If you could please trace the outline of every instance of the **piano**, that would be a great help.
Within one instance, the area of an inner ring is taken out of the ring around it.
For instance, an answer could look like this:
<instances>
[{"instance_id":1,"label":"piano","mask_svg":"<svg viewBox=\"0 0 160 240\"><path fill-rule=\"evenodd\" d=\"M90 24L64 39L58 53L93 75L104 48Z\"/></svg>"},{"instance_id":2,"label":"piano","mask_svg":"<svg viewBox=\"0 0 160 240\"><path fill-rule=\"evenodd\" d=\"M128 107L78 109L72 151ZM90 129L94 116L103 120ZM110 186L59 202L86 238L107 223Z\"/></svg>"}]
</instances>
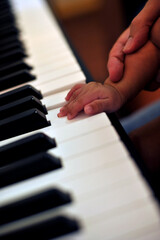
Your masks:
<instances>
[{"instance_id":1,"label":"piano","mask_svg":"<svg viewBox=\"0 0 160 240\"><path fill-rule=\"evenodd\" d=\"M146 179L145 174L128 143L128 139L115 116L102 113L90 117L81 112L73 121L56 117L60 107L65 103L64 98L71 87L78 83L85 83L89 79L73 52L47 2L43 0L0 0L0 34L1 38L0 45L0 152L0 239L44 239L77 240L159 240L160 236L160 224L159 203L153 190Z\"/></svg>"}]
</instances>

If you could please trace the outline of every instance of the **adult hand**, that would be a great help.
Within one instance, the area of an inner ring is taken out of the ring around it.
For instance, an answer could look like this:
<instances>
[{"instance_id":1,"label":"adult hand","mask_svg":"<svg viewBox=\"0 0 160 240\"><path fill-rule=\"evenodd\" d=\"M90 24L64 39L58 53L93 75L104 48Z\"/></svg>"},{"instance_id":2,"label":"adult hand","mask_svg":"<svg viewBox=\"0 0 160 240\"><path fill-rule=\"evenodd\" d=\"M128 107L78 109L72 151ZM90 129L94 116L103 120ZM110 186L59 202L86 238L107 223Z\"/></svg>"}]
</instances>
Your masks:
<instances>
[{"instance_id":1,"label":"adult hand","mask_svg":"<svg viewBox=\"0 0 160 240\"><path fill-rule=\"evenodd\" d=\"M150 36L149 35L151 29L155 21L160 15L160 1L158 0L149 0L146 4L145 6L139 14L135 17L131 23L131 24L128 29L123 32L114 45L110 52L108 62L108 69L110 77L110 78L113 82L117 82L121 79L123 75L124 65L125 54L128 54L133 52L137 50L143 46L146 43Z\"/></svg>"},{"instance_id":2,"label":"adult hand","mask_svg":"<svg viewBox=\"0 0 160 240\"><path fill-rule=\"evenodd\" d=\"M143 46L147 41L149 38L149 34L152 27L154 23L160 15L160 1L158 0L148 0L146 4L142 10L140 12L133 20L131 23L130 28L130 33L127 41L123 50L124 53L126 54L131 53L137 50Z\"/></svg>"},{"instance_id":3,"label":"adult hand","mask_svg":"<svg viewBox=\"0 0 160 240\"><path fill-rule=\"evenodd\" d=\"M112 82L118 82L123 77L124 67L124 63L125 55L123 51L123 49L127 41L129 35L130 29L128 28L123 32L113 46L109 54L109 58L108 60L107 67L109 72L109 76Z\"/></svg>"}]
</instances>

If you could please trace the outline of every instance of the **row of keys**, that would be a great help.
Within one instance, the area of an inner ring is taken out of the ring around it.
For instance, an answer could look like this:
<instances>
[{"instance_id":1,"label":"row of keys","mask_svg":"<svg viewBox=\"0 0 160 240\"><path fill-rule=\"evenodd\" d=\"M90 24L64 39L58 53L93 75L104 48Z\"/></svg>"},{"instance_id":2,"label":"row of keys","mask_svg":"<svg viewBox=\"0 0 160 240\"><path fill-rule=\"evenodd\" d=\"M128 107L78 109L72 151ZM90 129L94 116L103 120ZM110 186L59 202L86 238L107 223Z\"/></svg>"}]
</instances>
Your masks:
<instances>
[{"instance_id":1,"label":"row of keys","mask_svg":"<svg viewBox=\"0 0 160 240\"><path fill-rule=\"evenodd\" d=\"M5 3L1 2L1 13L0 36L1 43L0 46L1 51L0 60L0 91L4 90L35 79L35 76L31 74L30 70L33 69L28 65L24 61L27 55L24 47L20 40L20 32L17 28L16 19L13 12L12 8L9 2ZM1 141L5 139L37 129L42 128L50 124L46 118L47 110L38 99L34 96L30 95L24 96L20 99L16 99L14 102L12 98L9 99L9 95L10 96L16 95L11 92L6 94L1 94L0 118L0 133L1 131L0 139ZM8 95L9 101L5 101Z\"/></svg>"},{"instance_id":2,"label":"row of keys","mask_svg":"<svg viewBox=\"0 0 160 240\"><path fill-rule=\"evenodd\" d=\"M121 239L136 239L146 237L149 232L145 230L150 228L150 234L159 236L158 219L158 215L155 210L154 202L150 201L151 197L151 193L142 180L140 174L122 143L107 117L105 113L86 118L85 114L81 114L75 119L69 122L66 118L60 119L57 118L58 108L64 104L64 97L68 88L77 82L85 82L85 78L79 67L71 67L75 64L74 57L69 57L69 49L65 50L66 43L59 35L59 29L55 23L53 17L53 24L48 20L52 15L46 16L49 12L44 2L40 0L23 2L15 0L18 5L19 24L25 28L26 33L23 35L25 39L25 44L34 57L28 61L33 61L38 78L30 83L42 91L43 96L42 103L46 105L48 112L47 118L51 121L51 125L40 130L51 138L44 136L42 137L47 140L46 144L40 142L42 134L35 135L29 133L6 140L2 142L2 157L4 157L3 165L11 171L12 166L16 170L22 163L22 173L26 174L25 168L27 172L26 180L18 179L18 182L11 178L10 184L0 189L1 198L0 202L2 213L8 213L6 209L13 213L14 217L11 216L0 228L0 235L2 239L6 237L20 239L37 238L48 239L64 235L64 239ZM38 174L38 171L43 171L43 161L39 161L43 157L46 159L58 158L60 164L57 169L47 169L47 172ZM58 198L58 206L48 204L48 198L43 195ZM29 164L34 164L34 161L39 163L34 165L39 169L35 175L30 176L32 169ZM7 150L15 157L15 162L10 161L6 163L4 158L9 154ZM41 147L35 147L35 152L29 151L26 153L32 143ZM56 141L56 146L47 148L48 142L53 141L54 137ZM16 219L13 208L19 212L22 208L22 215ZM54 193L58 190L58 193L49 195L51 188ZM16 154L22 148L19 158ZM25 208L31 209L28 215ZM59 54L60 49L67 52ZM38 210L33 210L36 203ZM55 26L54 34L51 33ZM46 145L46 149L41 146ZM67 199L66 203L63 198ZM25 8L21 7L25 4ZM80 228L81 231L76 232ZM73 233L68 235L65 233ZM153 239L149 235L149 239ZM28 161L29 158L33 160Z\"/></svg>"},{"instance_id":3,"label":"row of keys","mask_svg":"<svg viewBox=\"0 0 160 240\"><path fill-rule=\"evenodd\" d=\"M47 110L40 100L43 98L41 92L29 85L25 85L22 87L17 86L36 79L30 72L32 69L29 64L26 64L23 60L28 58L23 45L19 39L20 31L15 27L16 21L13 28L9 22L6 30L1 28L1 45L3 42L3 51L1 48L0 69L0 92L3 91L1 95L0 116L0 132L1 130L0 140L8 139L37 129L46 127L51 124L46 118ZM51 188L25 199L10 203L0 208L0 212L2 219L0 222L0 235L1 239L6 238L26 239L32 237L49 239L47 238L54 237L78 230L79 224L74 220L62 214L34 224L24 228L22 227L18 230L5 231L5 227L11 225L16 221L40 214L49 210L53 211L57 207L72 202L71 198L69 194L59 189ZM56 143L54 139L49 138L45 135L40 133L27 138L0 148L1 155L0 172L0 188L5 188L10 185L50 172L53 172L57 169L62 168L62 164L60 159L46 152L50 148L56 147ZM55 79L80 70L77 64L75 67L64 69L64 71L58 70ZM84 80L84 75L80 74L76 77ZM15 90L2 91L15 86ZM4 6L8 6L7 10L11 10L9 2ZM55 91L55 83L52 90ZM60 85L63 87L63 80ZM70 63L74 63L74 59ZM40 81L44 83L46 80ZM68 88L71 86L68 83ZM65 56L70 57L69 54Z\"/></svg>"},{"instance_id":4,"label":"row of keys","mask_svg":"<svg viewBox=\"0 0 160 240\"><path fill-rule=\"evenodd\" d=\"M12 12L12 10L11 6L8 1L7 4L2 2L1 5L1 13L0 34L0 68L0 91L4 90L11 87L12 87L32 80L36 78L30 72L31 67L23 61L26 57L26 55L24 47L21 41L20 40L20 31L17 29L16 20Z\"/></svg>"},{"instance_id":5,"label":"row of keys","mask_svg":"<svg viewBox=\"0 0 160 240\"><path fill-rule=\"evenodd\" d=\"M3 140L9 138L35 130L41 128L43 128L50 125L50 123L47 119L46 117L47 111L46 107L41 103L39 99L32 95L26 95L26 97L20 98L18 97L22 94L20 89L18 89L19 96L15 93L18 91L11 91L1 95L2 102L8 103L0 106L0 132L1 130L0 140ZM25 86L21 91L27 93L31 91L27 91ZM11 101L11 100L15 99L15 101ZM33 89L29 87L28 89ZM38 92L36 91L35 91L36 94ZM34 90L32 91L34 94ZM6 100L8 99L9 101Z\"/></svg>"}]
</instances>

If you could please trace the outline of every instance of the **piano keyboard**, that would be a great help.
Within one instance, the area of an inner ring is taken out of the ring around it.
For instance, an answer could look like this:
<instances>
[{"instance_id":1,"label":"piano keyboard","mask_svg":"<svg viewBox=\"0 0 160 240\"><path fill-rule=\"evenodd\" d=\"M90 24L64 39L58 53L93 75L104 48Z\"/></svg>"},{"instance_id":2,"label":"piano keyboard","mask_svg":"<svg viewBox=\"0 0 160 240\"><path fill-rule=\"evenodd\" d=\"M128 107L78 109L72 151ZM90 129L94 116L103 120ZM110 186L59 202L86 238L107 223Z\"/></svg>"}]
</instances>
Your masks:
<instances>
[{"instance_id":1,"label":"piano keyboard","mask_svg":"<svg viewBox=\"0 0 160 240\"><path fill-rule=\"evenodd\" d=\"M16 0L10 0L16 20L19 31L14 27L15 21L13 16L8 13L9 2L2 0L0 4L1 18L1 35L0 50L1 54L0 65L0 117L0 160L0 239L34 239L89 240L122 240L160 240L159 215L159 206L141 173L108 117L104 112L90 117L81 112L75 119L69 121L65 118L58 119L57 114L65 102L64 98L71 87L76 84L86 82L86 77L77 61L47 3L43 0L26 1ZM7 28L11 36L6 33ZM9 21L11 25L7 26Z\"/></svg>"}]
</instances>

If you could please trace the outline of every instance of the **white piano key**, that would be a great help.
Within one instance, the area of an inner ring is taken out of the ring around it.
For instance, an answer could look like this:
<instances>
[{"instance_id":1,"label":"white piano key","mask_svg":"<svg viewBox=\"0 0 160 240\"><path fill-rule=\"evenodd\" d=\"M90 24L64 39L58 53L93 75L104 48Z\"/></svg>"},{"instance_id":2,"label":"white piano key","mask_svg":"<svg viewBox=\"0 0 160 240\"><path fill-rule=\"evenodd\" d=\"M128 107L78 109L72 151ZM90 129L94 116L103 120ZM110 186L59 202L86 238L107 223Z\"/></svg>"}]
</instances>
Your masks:
<instances>
[{"instance_id":1,"label":"white piano key","mask_svg":"<svg viewBox=\"0 0 160 240\"><path fill-rule=\"evenodd\" d=\"M57 53L52 53L52 49L51 47L50 52L47 56L38 56L38 54L32 56L33 62L35 64L39 66L44 66L42 65L47 64L51 62L63 61L63 59L68 59L70 58L75 60L76 63L77 61L73 55L73 52L71 55L71 52L67 49L64 50L66 51L62 51L56 54Z\"/></svg>"},{"instance_id":2,"label":"white piano key","mask_svg":"<svg viewBox=\"0 0 160 240\"><path fill-rule=\"evenodd\" d=\"M37 38L39 37L40 39L42 32L39 33L34 36L35 35L26 32L21 38L25 45L27 49L27 51L29 51L31 56L40 56L49 54L51 52L49 51L50 49L52 53L58 54L58 53L66 51L66 50L72 54L73 54L66 41L63 40L58 34L58 37L56 32L56 35L48 35L40 41L37 42ZM32 40L30 39L30 35L32 35ZM19 27L22 28L23 28L23 26ZM33 40L34 38L34 42ZM51 30L52 32L52 29Z\"/></svg>"},{"instance_id":3,"label":"white piano key","mask_svg":"<svg viewBox=\"0 0 160 240\"><path fill-rule=\"evenodd\" d=\"M157 224L159 222L157 214L155 210L155 206L152 204L148 204L148 206L146 201L146 205L144 205L140 208L131 209L131 211L125 212L123 213L125 214L121 214L115 218L110 218L108 222L105 220L98 230L99 230L99 237L106 240L106 236L108 239L119 239L120 236L123 236L123 239L129 239L124 236L129 232L134 231L153 224ZM100 230L105 229L106 229L106 232ZM96 235L96 231L94 231L95 233ZM126 227L127 224L127 229Z\"/></svg>"},{"instance_id":4,"label":"white piano key","mask_svg":"<svg viewBox=\"0 0 160 240\"><path fill-rule=\"evenodd\" d=\"M59 112L59 109L52 110L53 113L54 111L55 117L52 113L52 118L49 118L52 124L52 126L34 131L29 133L14 137L0 142L0 146L2 146L21 139L28 136L33 135L33 134L38 132L42 132L52 138L56 138L57 143L62 143L63 141L67 141L69 140L91 132L93 132L104 127L107 127L111 125L111 123L104 112L93 116L88 116L87 118L85 114L81 114L74 119L70 121L65 118L67 117L62 118L58 121L57 113Z\"/></svg>"},{"instance_id":5,"label":"white piano key","mask_svg":"<svg viewBox=\"0 0 160 240\"><path fill-rule=\"evenodd\" d=\"M71 53L66 50L66 51L60 54L54 55L56 54L52 55L52 51L48 57L46 58L42 58L44 57L38 58L36 59L33 55L32 60L34 64L34 65L40 68L44 66L42 65L46 65L52 63L53 65L53 69L54 69L58 68L59 64L59 62L67 62L65 63L70 62L68 63L73 62L77 63L75 62L77 62L75 58Z\"/></svg>"},{"instance_id":6,"label":"white piano key","mask_svg":"<svg viewBox=\"0 0 160 240\"><path fill-rule=\"evenodd\" d=\"M62 68L65 66L67 66L72 65L76 63L74 58L72 57L68 57L70 58L65 58L55 62L51 60L47 62L44 61L43 66L41 63L40 65L33 62L31 58L30 60L29 58L25 61L29 64L34 66L37 73L37 75L41 75L40 74L55 70Z\"/></svg>"},{"instance_id":7,"label":"white piano key","mask_svg":"<svg viewBox=\"0 0 160 240\"><path fill-rule=\"evenodd\" d=\"M59 128L60 127L65 127L65 128L64 132L63 129L59 130L58 129L59 134L61 130L61 133L66 136L62 137L62 139L67 139L70 135L71 137L72 138L75 134L75 136L79 136L78 132L82 135L86 132L90 132L90 129L95 130L99 129L100 127L109 126L112 124L105 113L101 113L96 115L90 116L87 115L82 112L74 118L72 120L68 120L67 117L59 118L58 119L57 115L60 110L59 107L58 109L50 110L48 113L48 120L51 121L52 125L53 126L49 129L48 127L48 132L50 136L51 136L49 132L52 128L55 130ZM97 124L94 125L94 124L97 120ZM87 126L88 122L90 125L91 126ZM73 126L73 131L71 131L71 130ZM75 128L80 128L80 130L78 129ZM81 124L82 122L82 126Z\"/></svg>"},{"instance_id":8,"label":"white piano key","mask_svg":"<svg viewBox=\"0 0 160 240\"><path fill-rule=\"evenodd\" d=\"M75 118L71 120L69 120L65 117L61 118L58 118L57 115L59 111L59 107L58 109L56 109L49 111L49 116L47 116L47 118L51 123L52 125L48 127L31 132L18 136L11 138L5 140L0 142L0 146L2 146L9 143L13 142L27 136L29 136L33 134L38 132L42 132L50 136L51 137L55 137L55 135L54 133L56 128L65 127L65 129L67 126L82 120L85 119L89 118L89 116L87 116L83 113L80 114ZM60 130L63 136L59 136L61 135L57 133L57 137L58 136L62 139L66 139L71 136L69 132L70 131L66 131L66 128L64 131L62 130ZM63 134L63 132L65 131L69 133L69 134ZM88 128L85 128L85 131L88 132ZM94 117L96 116L92 116L90 118ZM107 119L106 122L107 124ZM95 128L96 130L96 125ZM99 118L99 115L98 116ZM105 117L106 119L106 116ZM108 121L109 123L109 120ZM73 135L72 136L73 138Z\"/></svg>"},{"instance_id":9,"label":"white piano key","mask_svg":"<svg viewBox=\"0 0 160 240\"><path fill-rule=\"evenodd\" d=\"M71 124L69 120L65 120L69 123L61 127L59 127L59 123L57 120L58 125L57 126L55 121L55 128L53 127L54 135L56 139L58 144L71 139L79 138L79 137L89 133L94 133L95 131L95 137L97 137L96 132L97 130L109 127L110 129L111 124L109 120L109 119L106 118L106 114L104 113L93 116L87 117L86 117L83 119L79 117L76 118L74 122L73 120ZM48 134L49 136L53 136L49 131L48 130ZM53 122L53 126L54 126L54 120ZM85 116L84 113L83 116Z\"/></svg>"},{"instance_id":10,"label":"white piano key","mask_svg":"<svg viewBox=\"0 0 160 240\"><path fill-rule=\"evenodd\" d=\"M74 233L64 237L59 238L59 239L64 240L93 240L100 239L104 240L108 239L113 240L130 240L137 239L138 236L143 232L142 234L145 235L144 231L145 232L148 232L148 229L155 229L157 230L159 224L159 220L156 211L157 209L154 204L148 203L146 200L146 203L144 202L143 206L137 206L136 204L131 207L130 207L127 212L127 208L123 209L123 212L116 215L111 216L107 214L105 216L105 213L103 219L97 218L93 218L93 223L91 224L87 224L85 223L82 225L87 227L81 230L79 234ZM135 238L133 238L134 233L135 234ZM152 238L149 238L149 240L152 240ZM154 219L152 222L152 218ZM155 239L158 240L159 238Z\"/></svg>"},{"instance_id":11,"label":"white piano key","mask_svg":"<svg viewBox=\"0 0 160 240\"><path fill-rule=\"evenodd\" d=\"M51 138L55 137L58 144L69 139L70 140L72 140L71 145L74 140L73 139L82 135L93 132L104 127L110 126L110 124L109 119L107 122L106 115L102 113L103 114L101 114L86 118L84 114L81 115L71 121L70 121L65 118L61 118L61 121L58 121L58 117L57 116L54 118L50 118L51 122L53 122L53 128L49 127L47 131L39 130L35 132L42 132L47 133ZM107 140L109 142L118 139L118 135L117 134L113 128L108 128L110 129L103 129L109 134L107 135L111 134ZM19 139L23 138L18 136L8 140L4 140L1 144L1 146L10 143ZM59 110L55 109L56 111L52 110L56 115ZM59 150L55 150L61 152L61 146L59 146ZM31 135L31 133L23 135L24 136ZM91 138L95 135L92 133ZM66 145L66 150L68 146L70 145ZM56 119L57 117L57 120L53 120L51 119ZM82 139L83 142L83 138L86 138L84 136ZM95 145L96 143L96 138L95 140ZM88 139L85 140L88 141ZM94 124L97 123L96 125ZM60 128L63 127L62 129ZM80 142L80 137L79 140Z\"/></svg>"},{"instance_id":12,"label":"white piano key","mask_svg":"<svg viewBox=\"0 0 160 240\"><path fill-rule=\"evenodd\" d=\"M50 95L64 90L69 89L75 85L75 84L84 83L85 83L86 79L86 78L82 72L78 72L71 75L63 77L58 79L41 85L42 84L38 85L37 84L37 88L40 88L44 97ZM32 85L34 86L34 81Z\"/></svg>"},{"instance_id":13,"label":"white piano key","mask_svg":"<svg viewBox=\"0 0 160 240\"><path fill-rule=\"evenodd\" d=\"M35 86L44 92L46 96L42 102L46 102L48 109L54 109L49 111L48 118L51 118L52 126L42 130L50 136L56 137L58 145L57 149L49 151L62 157L63 168L7 187L0 190L0 206L4 205L10 202L15 201L52 186L61 187L70 191L73 195L74 203L63 208L59 208L55 211L46 212L42 218L54 216L59 213L74 216L80 220L82 224L82 230L76 233L58 239L65 240L79 239L88 240L93 239L131 240L135 239L144 240L158 240L160 235L159 230L159 210L155 202L151 197L152 193L146 184L137 167L130 157L128 152L119 138L108 119L105 123L106 117L105 113L90 117L81 114L76 118L70 121L65 118L60 119L56 116L59 110L54 108L63 106L64 102L64 96L68 89L78 82L85 82L85 77L75 77L71 69L77 62L74 57L70 60L59 61L59 59L67 53L58 54L54 47L61 49L70 53L69 47L63 35L45 2L41 0L29 1L11 0L18 3L17 13L19 17L18 21L22 30L25 28L25 32L24 36L29 53L34 53L30 60L32 60L39 77L39 83L35 81ZM28 218L28 225L37 220L32 218ZM49 56L46 49L46 45L50 47ZM51 82L56 82L57 86L55 91L55 85ZM13 141L17 138L12 138L7 141ZM34 59L39 59L36 65ZM65 69L63 74L60 69ZM60 78L64 73L65 78ZM25 221L18 224L23 225ZM83 75L80 71L78 75ZM6 229L1 228L1 232ZM2 142L3 145L7 140ZM56 63L52 63L55 59ZM55 53L54 57L51 55Z\"/></svg>"},{"instance_id":14,"label":"white piano key","mask_svg":"<svg viewBox=\"0 0 160 240\"><path fill-rule=\"evenodd\" d=\"M42 84L48 82L53 81L60 78L67 76L68 76L75 73L80 71L80 68L78 64L74 64L74 65L65 66L60 69L58 69L52 70L52 71L42 75L39 75L37 81L34 81L35 86L37 82L37 85L40 85L42 82Z\"/></svg>"},{"instance_id":15,"label":"white piano key","mask_svg":"<svg viewBox=\"0 0 160 240\"><path fill-rule=\"evenodd\" d=\"M67 95L69 91L70 90L66 90L49 96L47 96L43 99L41 100L44 105L46 106L48 111L53 109L62 107L66 102L65 98Z\"/></svg>"},{"instance_id":16,"label":"white piano key","mask_svg":"<svg viewBox=\"0 0 160 240\"><path fill-rule=\"evenodd\" d=\"M41 51L38 47L36 50L36 46L32 47L32 45L28 43L27 38L25 41L25 38L21 40L25 43L25 44L27 47L27 53L30 57L35 56L37 58L43 58L43 59L47 57L51 54L57 55L62 52L66 51L67 50L65 49L70 50L66 44L62 43L60 42L62 41L59 41L55 43L54 42L54 46L53 46L53 42L49 43L51 42L49 42L46 47L46 44L43 44L41 47Z\"/></svg>"},{"instance_id":17,"label":"white piano key","mask_svg":"<svg viewBox=\"0 0 160 240\"><path fill-rule=\"evenodd\" d=\"M111 240L113 240L152 240L159 240L159 237L160 231L158 228L158 223L155 223L154 225L139 229L128 233L122 236L119 236ZM81 229L77 232L76 232L60 237L54 239L61 240L97 240L97 235L98 233L95 236L94 231L91 230L97 228L96 224L92 225L91 225L89 229L87 229L87 225L85 229ZM102 237L101 235L101 240L106 240L106 237L107 235L105 225L104 228L102 230L106 235ZM96 230L98 231L98 229Z\"/></svg>"},{"instance_id":18,"label":"white piano key","mask_svg":"<svg viewBox=\"0 0 160 240\"><path fill-rule=\"evenodd\" d=\"M79 199L88 197L92 196L93 198L93 193L100 195L106 191L110 191L118 186L122 186L121 183L123 183L123 186L131 180L136 176L138 178L139 174L133 166L131 161L128 161L130 157L125 157L122 159L118 156L116 161L115 159L115 164L107 165L106 164L106 168L104 163L101 168L93 169L89 171L85 171L82 167L80 174L76 174L76 170L67 168L67 163L68 162L64 161L65 168L64 168L48 173L11 185L0 190L1 197L0 201L0 205L4 205L8 202L11 202L15 200L32 194L38 191L42 191L49 187L60 186L64 189L69 189L67 190L74 194L74 198ZM67 173L68 170L71 173Z\"/></svg>"},{"instance_id":19,"label":"white piano key","mask_svg":"<svg viewBox=\"0 0 160 240\"><path fill-rule=\"evenodd\" d=\"M51 121L53 128L57 128L59 127L66 126L70 125L75 122L81 121L81 120L89 118L91 116L89 116L85 114L84 113L84 112L79 113L74 119L70 120L67 119L67 117L58 118L57 114L58 114L60 110L61 109L58 108L48 111L47 119Z\"/></svg>"},{"instance_id":20,"label":"white piano key","mask_svg":"<svg viewBox=\"0 0 160 240\"><path fill-rule=\"evenodd\" d=\"M104 144L108 144L113 142L119 139L119 138L114 129L115 128L110 127L108 128L104 128L96 131L96 132L88 134L83 136L78 136L80 137L75 139L68 141L70 142L65 142L58 144L58 147L54 149L50 150L51 153L56 155L59 156L67 158L68 157L73 156L77 154L81 154L86 151L87 151L96 147L98 147Z\"/></svg>"},{"instance_id":21,"label":"white piano key","mask_svg":"<svg viewBox=\"0 0 160 240\"><path fill-rule=\"evenodd\" d=\"M112 209L108 209L108 205L103 201L101 206L100 201L93 203L97 205L92 205L93 198L91 199L89 204L84 212L83 224L85 223L84 228L86 225L85 231L92 230L88 233L92 233L92 237L100 237L100 239L115 239L118 237L127 235L131 232L143 229L145 227L149 227L154 225L156 226L159 222L159 220L157 212L157 208L154 204L148 203L147 198L143 198L142 193L139 200L136 194L133 194L134 200L130 198L131 191L127 192L128 199L123 199L128 203L123 206L124 203L122 203L121 207L114 208ZM51 211L45 212L42 216L42 214L27 218L23 221L12 223L14 224L9 224L1 228L0 233L7 231L8 232L11 228L14 229L17 227L19 228L20 226L33 224L38 221L38 222L63 213L65 215L70 215L70 211L75 216L81 215L83 207L84 202L79 200L79 205L74 205L70 207L61 208L56 211ZM112 196L111 204L113 204L115 200ZM126 229L126 225L129 221L130 226ZM87 216L90 212L92 216ZM142 221L143 217L145 217L145 221ZM112 231L116 228L116 232ZM88 234L86 234L87 238L88 240ZM104 231L105 228L108 231ZM128 239L127 237L123 239ZM102 209L103 204L104 208ZM123 190L121 193L123 194ZM134 209L136 206L136 210ZM136 219L138 216L138 220Z\"/></svg>"},{"instance_id":22,"label":"white piano key","mask_svg":"<svg viewBox=\"0 0 160 240\"><path fill-rule=\"evenodd\" d=\"M33 45L28 42L27 35L25 40L25 37L23 40L27 48L27 52L30 57L35 56L37 58L45 58L49 56L50 54L57 55L61 53L66 51L71 53L72 54L73 54L71 50L67 44L67 43L60 40L53 43L52 41L47 42L47 47L45 43L41 44L41 51L37 45L31 46Z\"/></svg>"},{"instance_id":23,"label":"white piano key","mask_svg":"<svg viewBox=\"0 0 160 240\"><path fill-rule=\"evenodd\" d=\"M34 61L34 57L28 57L26 60L26 62L32 66L34 66L34 71L36 75L41 76L41 74L43 78L43 76L44 74L53 72L65 68L73 66L78 67L80 69L79 65L76 60L72 55L68 54L68 56L64 56L52 53L52 51L51 51L49 56L46 57L40 56L37 61ZM54 58L50 55L54 54ZM54 72L52 75L54 80Z\"/></svg>"},{"instance_id":24,"label":"white piano key","mask_svg":"<svg viewBox=\"0 0 160 240\"><path fill-rule=\"evenodd\" d=\"M98 195L97 191L93 198L89 196L89 198L87 195L82 198L78 197L77 199L74 199L75 205L74 203L71 205L69 205L63 210L68 209L66 210L74 215L76 215L78 210L81 214L87 221L88 222L92 222L92 218L96 215L99 216L97 215L103 214L108 212L110 214L111 210L115 213L118 208L119 211L122 207L123 208L132 203L142 201L149 198L150 196L145 190L142 184L137 180L133 182L131 182L128 185L127 183L120 187L112 190L113 191L104 191L103 193L103 189Z\"/></svg>"},{"instance_id":25,"label":"white piano key","mask_svg":"<svg viewBox=\"0 0 160 240\"><path fill-rule=\"evenodd\" d=\"M160 235L160 233L159 224L155 225L151 227L146 228L148 229L145 228L142 232L143 233L138 234L141 236L136 236L136 240L158 240ZM132 239L131 237L130 239L133 240L135 239L135 234Z\"/></svg>"}]
</instances>

